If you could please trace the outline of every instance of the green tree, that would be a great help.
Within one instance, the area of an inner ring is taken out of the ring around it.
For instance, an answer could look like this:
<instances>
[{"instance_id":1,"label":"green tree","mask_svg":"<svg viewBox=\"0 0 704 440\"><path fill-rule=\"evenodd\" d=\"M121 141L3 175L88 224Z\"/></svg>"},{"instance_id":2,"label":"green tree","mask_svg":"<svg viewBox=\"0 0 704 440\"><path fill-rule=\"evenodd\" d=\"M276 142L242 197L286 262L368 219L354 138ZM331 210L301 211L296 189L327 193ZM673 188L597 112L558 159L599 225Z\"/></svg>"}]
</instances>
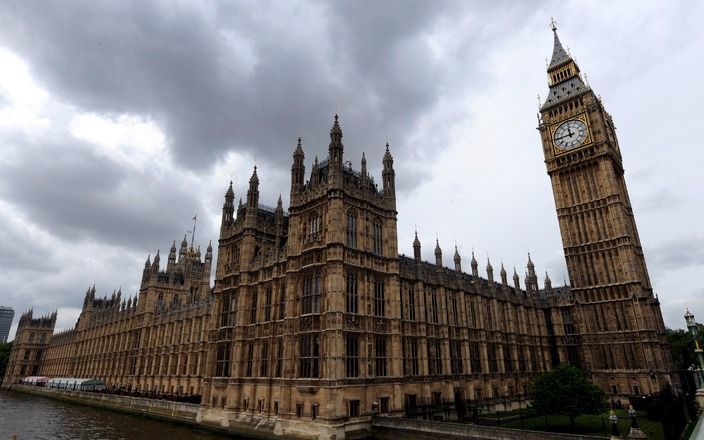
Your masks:
<instances>
[{"instance_id":1,"label":"green tree","mask_svg":"<svg viewBox=\"0 0 704 440\"><path fill-rule=\"evenodd\" d=\"M0 344L0 381L3 378L9 361L9 358L13 343L13 342L6 343Z\"/></svg>"},{"instance_id":2,"label":"green tree","mask_svg":"<svg viewBox=\"0 0 704 440\"><path fill-rule=\"evenodd\" d=\"M697 365L699 364L695 355L695 343L694 338L688 331L680 329L676 330L666 329L666 335L672 353L673 361L676 371L682 371L688 369L692 364Z\"/></svg>"},{"instance_id":3,"label":"green tree","mask_svg":"<svg viewBox=\"0 0 704 440\"><path fill-rule=\"evenodd\" d=\"M571 425L574 429L576 416L582 414L599 414L605 407L605 393L598 387L590 382L584 375L582 371L568 364L562 364L551 371L537 375L534 379L531 388L532 407L541 414L561 414L569 416Z\"/></svg>"}]
</instances>

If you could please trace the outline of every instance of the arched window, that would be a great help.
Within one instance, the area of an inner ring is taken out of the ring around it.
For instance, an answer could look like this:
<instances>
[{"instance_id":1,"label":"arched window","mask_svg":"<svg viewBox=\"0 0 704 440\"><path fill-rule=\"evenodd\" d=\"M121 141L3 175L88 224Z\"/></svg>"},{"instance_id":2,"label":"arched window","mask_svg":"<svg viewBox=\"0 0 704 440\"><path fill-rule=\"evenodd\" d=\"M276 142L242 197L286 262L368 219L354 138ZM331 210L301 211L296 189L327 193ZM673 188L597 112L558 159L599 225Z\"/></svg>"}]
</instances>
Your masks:
<instances>
[{"instance_id":1,"label":"arched window","mask_svg":"<svg viewBox=\"0 0 704 440\"><path fill-rule=\"evenodd\" d=\"M347 246L353 248L357 248L357 218L356 214L353 210L349 210L347 216Z\"/></svg>"},{"instance_id":2,"label":"arched window","mask_svg":"<svg viewBox=\"0 0 704 440\"><path fill-rule=\"evenodd\" d=\"M304 281L302 301L302 314L320 313L320 297L321 281L320 274L315 273L305 277Z\"/></svg>"},{"instance_id":3,"label":"arched window","mask_svg":"<svg viewBox=\"0 0 704 440\"><path fill-rule=\"evenodd\" d=\"M380 255L384 254L383 253L382 240L382 225L380 219L376 218L373 223L372 245L372 249L373 253Z\"/></svg>"}]
</instances>

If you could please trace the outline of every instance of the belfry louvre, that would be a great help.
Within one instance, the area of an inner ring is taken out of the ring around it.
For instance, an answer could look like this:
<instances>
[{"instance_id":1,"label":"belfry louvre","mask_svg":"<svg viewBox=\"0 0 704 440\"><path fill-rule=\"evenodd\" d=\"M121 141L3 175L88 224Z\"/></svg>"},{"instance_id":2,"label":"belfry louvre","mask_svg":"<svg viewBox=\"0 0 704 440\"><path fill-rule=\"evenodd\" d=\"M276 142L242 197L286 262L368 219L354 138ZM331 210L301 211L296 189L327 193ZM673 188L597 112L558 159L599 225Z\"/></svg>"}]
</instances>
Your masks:
<instances>
[{"instance_id":1,"label":"belfry louvre","mask_svg":"<svg viewBox=\"0 0 704 440\"><path fill-rule=\"evenodd\" d=\"M421 245L416 234L413 257L398 255L394 161L387 143L379 185L368 173L364 155L357 171L343 157L342 129L336 115L331 129L327 157L306 173L302 140L294 147L288 211L283 208L281 198L273 209L259 203L259 177L255 166L244 202L236 203L231 183L223 205L214 287L210 286L212 255L210 244L202 262L200 251L184 239L177 257L175 242L163 271L159 255L145 263L139 297L124 302L119 291L110 298L95 299L95 287L86 292L82 314L73 330L50 337L56 315L34 320L29 312L21 318L5 385L32 374L96 377L109 385L147 392L201 395L201 420L225 426L244 420L275 424L279 434L340 436L365 425L372 414L400 415L421 405L454 402L458 408L468 401L501 410L525 405L531 376L565 362L577 365L614 398L657 392L672 383L672 367L658 301L651 288L623 176L621 156L611 117L581 77L573 59L563 50L555 30L553 58L548 69L550 95L541 110L539 125L548 172L551 178L572 287L553 287L547 274L541 289L529 255L523 289L515 267L510 276L501 264L496 278L489 260L481 276L473 254L467 274L455 247L450 269L436 240L433 263L421 261Z\"/></svg>"}]
</instances>

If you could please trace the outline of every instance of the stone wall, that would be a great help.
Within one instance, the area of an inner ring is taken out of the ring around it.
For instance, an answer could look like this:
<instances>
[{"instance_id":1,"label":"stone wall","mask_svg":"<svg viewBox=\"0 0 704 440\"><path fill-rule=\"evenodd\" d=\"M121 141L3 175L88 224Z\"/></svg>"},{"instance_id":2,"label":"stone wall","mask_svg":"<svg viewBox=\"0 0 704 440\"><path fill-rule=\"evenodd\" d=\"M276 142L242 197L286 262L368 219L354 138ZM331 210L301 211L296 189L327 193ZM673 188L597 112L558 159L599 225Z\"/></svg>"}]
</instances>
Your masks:
<instances>
[{"instance_id":1,"label":"stone wall","mask_svg":"<svg viewBox=\"0 0 704 440\"><path fill-rule=\"evenodd\" d=\"M587 436L501 428L465 424L441 422L434 422L401 418L383 417L374 417L372 423L373 437L378 440L397 440L401 438L411 438L415 440L448 440L459 439L498 440L602 440L607 437Z\"/></svg>"}]
</instances>

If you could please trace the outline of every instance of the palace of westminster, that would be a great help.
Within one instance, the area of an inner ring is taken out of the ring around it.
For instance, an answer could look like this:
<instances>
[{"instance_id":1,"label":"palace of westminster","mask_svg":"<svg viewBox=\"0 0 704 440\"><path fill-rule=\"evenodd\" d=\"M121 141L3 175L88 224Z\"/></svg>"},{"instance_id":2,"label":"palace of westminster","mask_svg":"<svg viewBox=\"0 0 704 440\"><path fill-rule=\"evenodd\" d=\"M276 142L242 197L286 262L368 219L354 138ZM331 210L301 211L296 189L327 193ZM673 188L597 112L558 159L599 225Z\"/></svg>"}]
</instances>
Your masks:
<instances>
[{"instance_id":1,"label":"palace of westminster","mask_svg":"<svg viewBox=\"0 0 704 440\"><path fill-rule=\"evenodd\" d=\"M386 146L380 185L368 174L364 155L358 171L344 161L341 125L335 115L326 160L315 161L307 175L300 138L293 152L289 208L268 208L259 203L259 181L255 167L244 202L236 204L232 184L225 193L214 279L211 287L212 248L209 244L204 256L185 240L172 246L164 265L159 254L145 262L138 296L125 300L120 292L99 299L95 287L86 290L82 311L74 328L53 335L56 313L37 318L29 310L21 317L4 384L9 385L28 375L101 378L107 385L148 392L201 395L201 419L224 425L237 420L276 420L284 433L341 432L366 423L375 412L398 415L419 405L471 401L492 407L507 408L525 404L531 376L565 362L578 366L613 398L654 393L676 383L659 304L652 290L624 178L621 154L612 119L592 89L583 81L575 60L564 50L554 29L554 48L548 71L549 93L540 110L539 129L547 170L552 187L571 286L553 288L547 275L541 290L530 256L523 289L514 268L511 279L502 265L496 278L490 263L481 275L474 255L466 273L456 249L451 269L436 243L434 263L423 261L417 235L412 258L398 254L394 159Z\"/></svg>"}]
</instances>

